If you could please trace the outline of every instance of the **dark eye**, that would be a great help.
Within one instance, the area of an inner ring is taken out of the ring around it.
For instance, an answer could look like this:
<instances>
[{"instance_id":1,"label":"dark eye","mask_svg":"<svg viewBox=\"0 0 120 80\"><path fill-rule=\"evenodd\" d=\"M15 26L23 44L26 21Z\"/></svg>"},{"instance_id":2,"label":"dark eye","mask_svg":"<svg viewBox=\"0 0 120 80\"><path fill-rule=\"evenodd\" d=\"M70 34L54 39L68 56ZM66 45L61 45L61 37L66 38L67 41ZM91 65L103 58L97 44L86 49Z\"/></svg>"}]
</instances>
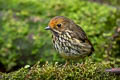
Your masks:
<instances>
[{"instance_id":1,"label":"dark eye","mask_svg":"<svg viewBox=\"0 0 120 80\"><path fill-rule=\"evenodd\" d=\"M61 24L57 24L58 27L61 27Z\"/></svg>"}]
</instances>

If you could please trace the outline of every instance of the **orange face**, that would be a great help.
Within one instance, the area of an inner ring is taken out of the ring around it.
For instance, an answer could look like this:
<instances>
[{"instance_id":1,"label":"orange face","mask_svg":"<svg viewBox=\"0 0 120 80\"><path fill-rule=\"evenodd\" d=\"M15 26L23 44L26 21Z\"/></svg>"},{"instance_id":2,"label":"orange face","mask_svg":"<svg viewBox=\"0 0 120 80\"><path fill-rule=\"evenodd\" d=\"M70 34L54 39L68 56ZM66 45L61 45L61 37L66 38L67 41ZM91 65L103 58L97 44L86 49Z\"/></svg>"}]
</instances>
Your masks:
<instances>
[{"instance_id":1,"label":"orange face","mask_svg":"<svg viewBox=\"0 0 120 80\"><path fill-rule=\"evenodd\" d=\"M66 18L61 16L57 16L57 17L52 18L49 23L47 28L46 29L46 30L50 30L48 29L55 31L59 31L60 32L65 30L65 26L67 22L66 23Z\"/></svg>"},{"instance_id":2,"label":"orange face","mask_svg":"<svg viewBox=\"0 0 120 80\"><path fill-rule=\"evenodd\" d=\"M61 27L62 29L62 24L64 20L60 18L56 19L52 18L54 19L50 20L49 25L50 28L53 29L59 29Z\"/></svg>"}]
</instances>

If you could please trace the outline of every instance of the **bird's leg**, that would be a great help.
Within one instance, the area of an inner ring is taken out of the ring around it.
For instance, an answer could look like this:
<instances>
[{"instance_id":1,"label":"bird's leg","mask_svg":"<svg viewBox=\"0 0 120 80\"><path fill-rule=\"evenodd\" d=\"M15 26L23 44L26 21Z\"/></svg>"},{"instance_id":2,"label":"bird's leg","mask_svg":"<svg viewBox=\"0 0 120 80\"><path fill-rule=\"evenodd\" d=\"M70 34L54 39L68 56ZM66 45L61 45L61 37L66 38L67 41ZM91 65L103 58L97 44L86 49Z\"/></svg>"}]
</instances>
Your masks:
<instances>
[{"instance_id":1,"label":"bird's leg","mask_svg":"<svg viewBox=\"0 0 120 80\"><path fill-rule=\"evenodd\" d=\"M64 66L65 67L69 64L69 60L66 60L66 64L65 62Z\"/></svg>"},{"instance_id":2,"label":"bird's leg","mask_svg":"<svg viewBox=\"0 0 120 80\"><path fill-rule=\"evenodd\" d=\"M84 67L84 62L82 62L81 64L80 62L80 67Z\"/></svg>"},{"instance_id":3,"label":"bird's leg","mask_svg":"<svg viewBox=\"0 0 120 80\"><path fill-rule=\"evenodd\" d=\"M78 61L77 66L82 67L86 66L85 65L85 59L83 59L85 58L81 59L81 63L80 64Z\"/></svg>"}]
</instances>

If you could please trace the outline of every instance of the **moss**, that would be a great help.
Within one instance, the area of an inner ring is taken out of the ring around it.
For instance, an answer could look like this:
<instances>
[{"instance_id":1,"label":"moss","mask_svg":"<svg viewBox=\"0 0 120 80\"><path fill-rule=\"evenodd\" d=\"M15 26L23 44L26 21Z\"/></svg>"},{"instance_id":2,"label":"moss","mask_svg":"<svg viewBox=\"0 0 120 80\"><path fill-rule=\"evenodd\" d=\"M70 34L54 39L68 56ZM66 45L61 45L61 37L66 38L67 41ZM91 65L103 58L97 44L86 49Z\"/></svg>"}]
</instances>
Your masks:
<instances>
[{"instance_id":1,"label":"moss","mask_svg":"<svg viewBox=\"0 0 120 80\"><path fill-rule=\"evenodd\" d=\"M110 63L103 62L99 63L96 63L91 60L92 59L87 59L83 64L77 63L70 64L66 66L58 64L57 61L55 64L51 64L47 62L45 62L47 63L41 66L38 64L40 64L39 62L33 66L31 67L25 67L20 69L20 70L6 74L2 74L2 78L0 79L5 80L56 80L54 79L61 80L89 80L116 80L120 78L120 76L118 76L114 74L112 74L105 72L105 69L110 68L111 68Z\"/></svg>"}]
</instances>

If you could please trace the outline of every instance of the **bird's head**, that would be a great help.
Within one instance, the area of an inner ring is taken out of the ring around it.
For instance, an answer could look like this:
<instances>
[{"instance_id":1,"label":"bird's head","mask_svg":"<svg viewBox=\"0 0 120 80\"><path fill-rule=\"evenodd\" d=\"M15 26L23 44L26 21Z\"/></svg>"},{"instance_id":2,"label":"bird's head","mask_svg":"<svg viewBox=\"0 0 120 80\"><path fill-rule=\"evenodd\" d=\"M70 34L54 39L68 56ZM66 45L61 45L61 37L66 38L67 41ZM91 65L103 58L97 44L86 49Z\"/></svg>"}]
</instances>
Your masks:
<instances>
[{"instance_id":1,"label":"bird's head","mask_svg":"<svg viewBox=\"0 0 120 80\"><path fill-rule=\"evenodd\" d=\"M48 25L49 26L44 29L49 30L50 30L54 33L56 33L60 34L66 30L67 30L71 23L71 20L65 17L61 16L57 16L53 18L52 18L49 23Z\"/></svg>"}]
</instances>

